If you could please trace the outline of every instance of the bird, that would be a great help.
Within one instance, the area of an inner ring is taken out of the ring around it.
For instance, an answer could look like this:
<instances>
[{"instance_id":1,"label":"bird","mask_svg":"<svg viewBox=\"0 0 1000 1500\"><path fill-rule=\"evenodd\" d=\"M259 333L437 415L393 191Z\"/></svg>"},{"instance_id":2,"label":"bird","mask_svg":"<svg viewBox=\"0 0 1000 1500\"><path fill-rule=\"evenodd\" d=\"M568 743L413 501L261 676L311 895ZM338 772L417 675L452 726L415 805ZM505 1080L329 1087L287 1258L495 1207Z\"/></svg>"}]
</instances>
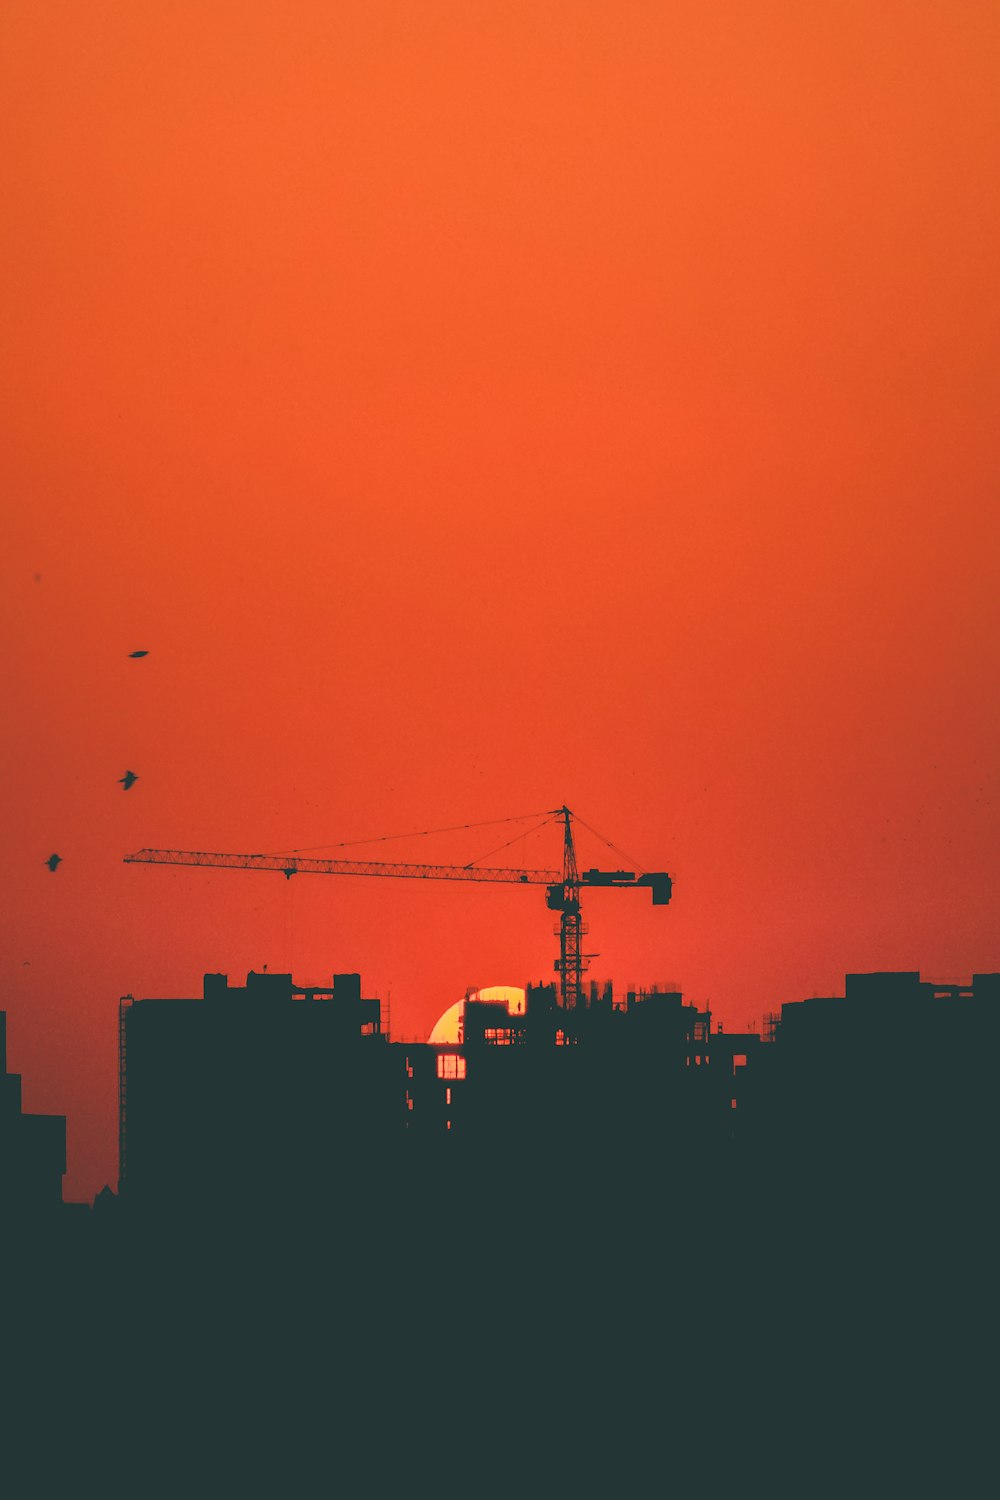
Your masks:
<instances>
[{"instance_id":1,"label":"bird","mask_svg":"<svg viewBox=\"0 0 1000 1500\"><path fill-rule=\"evenodd\" d=\"M137 774L127 769L125 775L118 779L124 790L128 791L138 778Z\"/></svg>"},{"instance_id":2,"label":"bird","mask_svg":"<svg viewBox=\"0 0 1000 1500\"><path fill-rule=\"evenodd\" d=\"M52 853L44 863L49 867L50 871L55 872L62 859L57 853Z\"/></svg>"},{"instance_id":3,"label":"bird","mask_svg":"<svg viewBox=\"0 0 1000 1500\"><path fill-rule=\"evenodd\" d=\"M130 658L142 658L149 654L147 650L136 650L129 653Z\"/></svg>"}]
</instances>

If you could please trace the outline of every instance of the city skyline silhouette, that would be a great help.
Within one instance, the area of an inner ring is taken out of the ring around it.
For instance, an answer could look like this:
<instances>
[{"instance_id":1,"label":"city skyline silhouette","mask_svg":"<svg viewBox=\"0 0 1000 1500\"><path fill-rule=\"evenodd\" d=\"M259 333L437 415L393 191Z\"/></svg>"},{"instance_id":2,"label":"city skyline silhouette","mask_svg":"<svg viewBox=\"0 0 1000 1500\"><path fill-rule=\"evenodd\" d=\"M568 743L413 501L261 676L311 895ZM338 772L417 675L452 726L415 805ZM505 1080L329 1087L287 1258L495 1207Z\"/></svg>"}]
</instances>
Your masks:
<instances>
[{"instance_id":1,"label":"city skyline silhouette","mask_svg":"<svg viewBox=\"0 0 1000 1500\"><path fill-rule=\"evenodd\" d=\"M996 1148L994 1056L1000 1017L1000 973L947 984L923 980L918 972L846 975L843 996L788 1001L750 1032L734 1032L676 992L655 986L626 992L593 982L575 999L557 984L529 986L525 991L470 991L451 1026L438 1026L429 1041L393 1039L384 1001L363 996L361 976L340 972L326 986L296 985L292 975L263 971L234 986L226 975L207 973L198 999L121 998L118 1011L118 1173L92 1204L101 1224L177 1224L202 1234L250 1220L335 1218L338 1199L385 1214L413 1171L446 1202L459 1186L482 1180L483 1201L501 1197L516 1222L535 1215L555 1183L578 1184L598 1206L632 1184L638 1198L676 1188L765 1190L783 1210L800 1197L913 1191L927 1207L988 1171ZM21 1077L7 1066L7 1015L0 1010L0 1086L3 1125L1 1195L10 1232L38 1229L54 1238L84 1224L83 1205L66 1201L67 1118L25 1110ZM417 1226L432 1210L414 1198L409 1210Z\"/></svg>"},{"instance_id":2,"label":"city skyline silhouette","mask_svg":"<svg viewBox=\"0 0 1000 1500\"><path fill-rule=\"evenodd\" d=\"M552 985L529 988L523 1007L468 997L462 1043L391 1043L381 1031L383 1009L353 973L312 988L272 972L247 975L246 986L206 973L201 998L122 1000L119 1061L124 1062L122 1188L70 1213L52 1200L65 1122L18 1112L20 1079L0 1067L0 1154L4 1208L5 1365L12 1379L3 1473L66 1481L87 1434L112 1421L116 1435L99 1482L144 1487L221 1462L233 1481L304 1488L325 1475L386 1490L424 1471L446 1402L450 1456L480 1489L485 1443L494 1477L549 1455L564 1482L598 1487L660 1474L720 1495L765 1464L770 1494L796 1493L821 1463L823 1481L847 1482L861 1463L975 1484L982 1457L978 1431L953 1454L949 1434L972 1398L963 1352L990 1328L984 1290L996 1253L988 1182L997 1144L994 1077L1000 974L942 987L909 973L847 975L843 996L791 1002L762 1034L728 1034L676 993L591 987L583 1004L566 1011ZM35 1430L59 1414L61 1442L39 1446ZM244 1434L249 1417L266 1424L250 1441ZM917 1417L931 1426L912 1450Z\"/></svg>"}]
</instances>

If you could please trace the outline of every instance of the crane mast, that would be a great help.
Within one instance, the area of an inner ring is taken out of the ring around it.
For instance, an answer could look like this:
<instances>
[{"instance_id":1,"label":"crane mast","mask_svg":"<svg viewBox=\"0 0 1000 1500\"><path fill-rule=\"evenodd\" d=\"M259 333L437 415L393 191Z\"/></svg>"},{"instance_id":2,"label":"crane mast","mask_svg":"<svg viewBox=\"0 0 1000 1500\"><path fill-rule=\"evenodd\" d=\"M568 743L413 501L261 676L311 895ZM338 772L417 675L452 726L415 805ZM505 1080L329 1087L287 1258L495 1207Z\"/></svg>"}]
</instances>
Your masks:
<instances>
[{"instance_id":1,"label":"crane mast","mask_svg":"<svg viewBox=\"0 0 1000 1500\"><path fill-rule=\"evenodd\" d=\"M562 1003L565 1009L575 1009L582 1003L583 985L583 974L587 964L582 948L582 940L587 930L582 918L579 892L581 883L573 835L570 810L565 806L558 811L564 826L563 867L561 885L550 887L548 905L561 913L555 930L560 942L560 955L555 967L559 973Z\"/></svg>"},{"instance_id":2,"label":"crane mast","mask_svg":"<svg viewBox=\"0 0 1000 1500\"><path fill-rule=\"evenodd\" d=\"M672 893L672 878L664 872L635 873L628 871L579 870L574 840L571 811L564 805L550 815L563 823L563 870L444 865L336 859L322 860L287 854L219 853L146 848L124 857L124 862L225 869L279 872L287 878L303 873L546 885L548 909L558 912L559 957L554 966L560 977L560 997L564 1009L575 1009L583 1004L583 974L587 965L581 941L588 930L581 913L580 891L582 887L650 887L654 906L668 903Z\"/></svg>"}]
</instances>

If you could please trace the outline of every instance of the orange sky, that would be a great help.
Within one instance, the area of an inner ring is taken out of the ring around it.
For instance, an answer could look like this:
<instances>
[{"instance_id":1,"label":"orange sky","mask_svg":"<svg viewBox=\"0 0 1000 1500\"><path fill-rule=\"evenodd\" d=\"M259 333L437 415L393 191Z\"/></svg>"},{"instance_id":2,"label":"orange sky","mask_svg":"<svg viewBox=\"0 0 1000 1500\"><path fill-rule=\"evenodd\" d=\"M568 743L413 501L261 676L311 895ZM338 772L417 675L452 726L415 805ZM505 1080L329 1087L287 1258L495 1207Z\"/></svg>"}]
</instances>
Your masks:
<instances>
[{"instance_id":1,"label":"orange sky","mask_svg":"<svg viewBox=\"0 0 1000 1500\"><path fill-rule=\"evenodd\" d=\"M69 1114L71 1196L89 1195L115 1176L115 1022L119 994L197 994L203 970L293 969L300 982L355 968L391 1001L396 1034L419 1035L469 986L548 978L556 942L540 890L217 874L122 866L121 855L142 846L277 850L570 805L647 866L675 875L675 903L657 910L640 893L597 892L588 903L595 974L635 983L670 979L732 1026L786 1000L839 989L845 970L901 966L952 979L999 966L997 617L998 9L975 0L396 0L5 0L0 21L3 331L3 566L5 861L0 997L28 1108ZM505 837L491 831L398 845L399 857L464 862ZM509 851L529 863L558 863L556 835Z\"/></svg>"}]
</instances>

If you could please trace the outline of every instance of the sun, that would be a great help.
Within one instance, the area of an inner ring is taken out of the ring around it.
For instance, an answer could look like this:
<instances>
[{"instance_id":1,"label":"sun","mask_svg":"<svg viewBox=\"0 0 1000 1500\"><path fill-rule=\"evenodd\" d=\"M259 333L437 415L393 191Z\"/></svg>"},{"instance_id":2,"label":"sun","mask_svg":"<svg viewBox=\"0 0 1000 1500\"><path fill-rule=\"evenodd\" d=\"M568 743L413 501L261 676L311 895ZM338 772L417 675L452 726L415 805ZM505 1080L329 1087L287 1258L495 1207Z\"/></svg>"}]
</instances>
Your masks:
<instances>
[{"instance_id":1,"label":"sun","mask_svg":"<svg viewBox=\"0 0 1000 1500\"><path fill-rule=\"evenodd\" d=\"M497 985L469 991L466 997L451 1006L439 1017L428 1038L428 1044L454 1044L462 1042L465 1004L467 999L487 1001L492 1003L503 1002L511 1015L522 1015L526 1007L525 990L519 986Z\"/></svg>"}]
</instances>

